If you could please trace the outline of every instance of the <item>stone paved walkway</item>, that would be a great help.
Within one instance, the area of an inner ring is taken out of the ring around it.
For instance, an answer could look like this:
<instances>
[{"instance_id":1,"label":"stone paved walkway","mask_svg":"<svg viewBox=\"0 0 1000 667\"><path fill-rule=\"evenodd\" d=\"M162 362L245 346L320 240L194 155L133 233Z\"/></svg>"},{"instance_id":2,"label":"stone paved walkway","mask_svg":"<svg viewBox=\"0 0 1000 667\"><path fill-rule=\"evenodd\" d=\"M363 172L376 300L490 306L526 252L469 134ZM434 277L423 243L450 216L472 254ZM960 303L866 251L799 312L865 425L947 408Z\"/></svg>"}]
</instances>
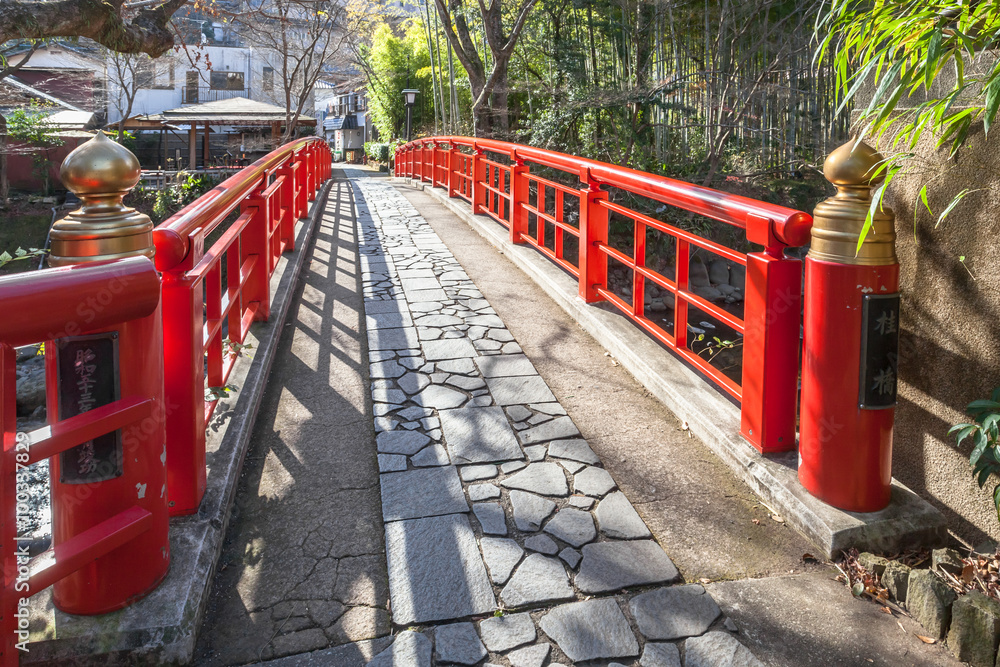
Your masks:
<instances>
[{"instance_id":1,"label":"stone paved walkway","mask_svg":"<svg viewBox=\"0 0 1000 667\"><path fill-rule=\"evenodd\" d=\"M392 645L372 661L372 665L505 663L517 667L580 663L636 665L709 665L760 665L729 630L734 628L702 586L680 584L678 572L629 502L482 294L420 214L388 183L373 178L354 181L378 458L392 622L399 633Z\"/></svg>"}]
</instances>

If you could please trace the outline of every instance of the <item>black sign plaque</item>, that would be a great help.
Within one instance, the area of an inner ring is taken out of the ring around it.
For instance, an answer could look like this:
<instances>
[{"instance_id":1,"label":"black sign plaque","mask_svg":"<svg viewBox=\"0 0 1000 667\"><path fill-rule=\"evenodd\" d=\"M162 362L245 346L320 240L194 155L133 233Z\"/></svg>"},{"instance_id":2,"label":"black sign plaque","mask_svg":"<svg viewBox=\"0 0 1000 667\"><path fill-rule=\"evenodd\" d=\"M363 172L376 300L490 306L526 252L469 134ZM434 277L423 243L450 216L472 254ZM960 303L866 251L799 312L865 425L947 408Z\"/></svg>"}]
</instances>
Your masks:
<instances>
[{"instance_id":1,"label":"black sign plaque","mask_svg":"<svg viewBox=\"0 0 1000 667\"><path fill-rule=\"evenodd\" d=\"M58 339L55 343L57 359L58 403L59 420L63 420L111 403L120 399L117 331L98 334ZM122 453L121 430L104 435L60 453L60 482L68 484L80 484L104 481L122 476Z\"/></svg>"},{"instance_id":2,"label":"black sign plaque","mask_svg":"<svg viewBox=\"0 0 1000 667\"><path fill-rule=\"evenodd\" d=\"M860 368L859 408L872 410L891 408L896 405L897 391L900 298L898 293L881 295L869 294L863 296Z\"/></svg>"}]
</instances>

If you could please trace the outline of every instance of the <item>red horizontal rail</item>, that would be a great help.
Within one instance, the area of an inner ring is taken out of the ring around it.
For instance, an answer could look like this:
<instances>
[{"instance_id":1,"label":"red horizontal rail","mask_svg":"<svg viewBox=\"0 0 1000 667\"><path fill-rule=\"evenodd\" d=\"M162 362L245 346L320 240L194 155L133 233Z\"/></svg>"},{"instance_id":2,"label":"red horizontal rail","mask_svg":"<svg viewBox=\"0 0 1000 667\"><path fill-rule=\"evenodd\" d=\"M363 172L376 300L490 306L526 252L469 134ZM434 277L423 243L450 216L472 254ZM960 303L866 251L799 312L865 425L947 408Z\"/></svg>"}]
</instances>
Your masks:
<instances>
[{"instance_id":1,"label":"red horizontal rail","mask_svg":"<svg viewBox=\"0 0 1000 667\"><path fill-rule=\"evenodd\" d=\"M84 264L0 277L0 301L5 311L0 321L0 341L15 347L104 327L147 316L154 311L160 299L160 282L152 262L143 256L114 261Z\"/></svg>"},{"instance_id":2,"label":"red horizontal rail","mask_svg":"<svg viewBox=\"0 0 1000 667\"><path fill-rule=\"evenodd\" d=\"M146 398L131 398L117 401L94 409L90 411L46 426L28 433L29 457L26 464L30 465L49 458L80 444L139 421L150 415L153 408L153 400Z\"/></svg>"}]
</instances>

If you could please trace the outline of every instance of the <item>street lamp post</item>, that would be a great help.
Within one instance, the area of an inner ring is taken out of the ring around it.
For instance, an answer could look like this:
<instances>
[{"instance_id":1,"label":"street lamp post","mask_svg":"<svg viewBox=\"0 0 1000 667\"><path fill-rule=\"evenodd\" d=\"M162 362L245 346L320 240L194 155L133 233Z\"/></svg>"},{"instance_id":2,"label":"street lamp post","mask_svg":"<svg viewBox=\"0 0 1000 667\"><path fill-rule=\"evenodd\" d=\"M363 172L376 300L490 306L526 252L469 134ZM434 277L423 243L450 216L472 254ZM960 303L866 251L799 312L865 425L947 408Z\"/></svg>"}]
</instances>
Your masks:
<instances>
[{"instance_id":1,"label":"street lamp post","mask_svg":"<svg viewBox=\"0 0 1000 667\"><path fill-rule=\"evenodd\" d=\"M406 139L408 143L411 139L412 123L412 110L416 97L419 92L418 90L406 88L402 92L406 108Z\"/></svg>"}]
</instances>

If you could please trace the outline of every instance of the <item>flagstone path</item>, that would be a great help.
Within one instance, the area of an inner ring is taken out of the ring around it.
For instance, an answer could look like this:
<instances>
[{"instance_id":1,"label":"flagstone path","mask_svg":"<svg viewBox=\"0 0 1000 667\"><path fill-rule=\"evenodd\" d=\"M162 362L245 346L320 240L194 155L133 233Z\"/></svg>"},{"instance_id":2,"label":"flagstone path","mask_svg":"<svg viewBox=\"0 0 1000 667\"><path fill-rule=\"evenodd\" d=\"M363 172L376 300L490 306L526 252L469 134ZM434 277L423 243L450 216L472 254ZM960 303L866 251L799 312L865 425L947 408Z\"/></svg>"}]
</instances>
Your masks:
<instances>
[{"instance_id":1,"label":"flagstone path","mask_svg":"<svg viewBox=\"0 0 1000 667\"><path fill-rule=\"evenodd\" d=\"M676 568L590 447L491 306L421 215L387 181L357 178L355 185L360 251L392 621L398 632L392 645L373 659L370 665L507 664L517 667L583 663L658 666L711 666L760 664L730 631L735 629L701 585L682 585Z\"/></svg>"}]
</instances>

